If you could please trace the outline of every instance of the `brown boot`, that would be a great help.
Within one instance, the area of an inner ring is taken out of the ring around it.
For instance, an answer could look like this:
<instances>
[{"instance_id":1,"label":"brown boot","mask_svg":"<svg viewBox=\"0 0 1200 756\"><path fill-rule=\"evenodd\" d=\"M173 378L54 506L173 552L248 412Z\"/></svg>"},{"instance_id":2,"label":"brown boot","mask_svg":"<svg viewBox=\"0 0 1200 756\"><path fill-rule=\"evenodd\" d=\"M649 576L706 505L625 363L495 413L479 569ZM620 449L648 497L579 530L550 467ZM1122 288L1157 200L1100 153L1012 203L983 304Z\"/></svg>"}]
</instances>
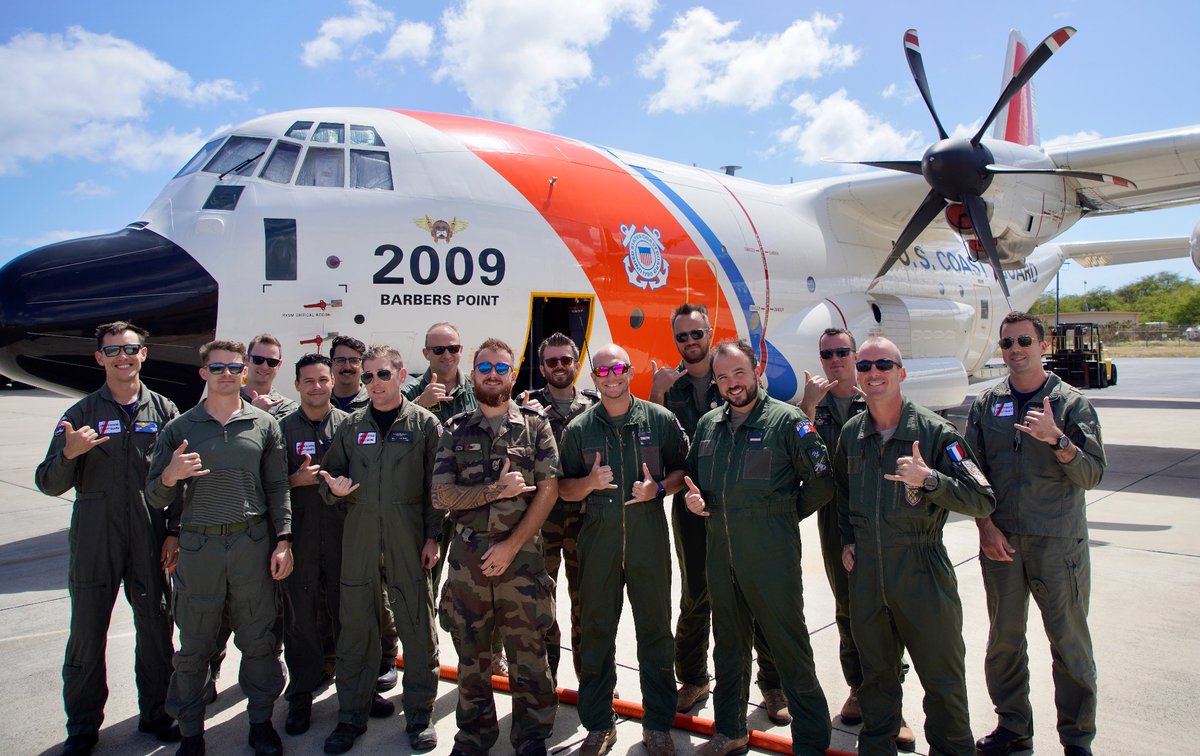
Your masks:
<instances>
[{"instance_id":1,"label":"brown boot","mask_svg":"<svg viewBox=\"0 0 1200 756\"><path fill-rule=\"evenodd\" d=\"M710 691L710 684L706 682L701 685L697 685L685 683L679 687L677 698L677 712L687 712L691 710L700 699L708 695Z\"/></svg>"},{"instance_id":2,"label":"brown boot","mask_svg":"<svg viewBox=\"0 0 1200 756\"><path fill-rule=\"evenodd\" d=\"M855 688L851 688L848 696L840 711L839 716L843 723L849 725L855 725L862 723L862 714L857 695L859 689Z\"/></svg>"},{"instance_id":3,"label":"brown boot","mask_svg":"<svg viewBox=\"0 0 1200 756\"><path fill-rule=\"evenodd\" d=\"M711 739L696 750L696 756L735 756L746 753L748 749L749 735L734 739L729 738L721 733L716 733Z\"/></svg>"},{"instance_id":4,"label":"brown boot","mask_svg":"<svg viewBox=\"0 0 1200 756\"><path fill-rule=\"evenodd\" d=\"M649 756L674 756L675 752L673 741L669 732L661 731L653 731L643 728L643 742Z\"/></svg>"},{"instance_id":5,"label":"brown boot","mask_svg":"<svg viewBox=\"0 0 1200 756\"><path fill-rule=\"evenodd\" d=\"M895 739L895 742L898 750L907 753L915 752L916 744L916 740L915 733L903 718L901 726Z\"/></svg>"},{"instance_id":6,"label":"brown boot","mask_svg":"<svg viewBox=\"0 0 1200 756\"><path fill-rule=\"evenodd\" d=\"M763 689L762 691L764 708L770 721L776 725L788 725L792 720L788 707L786 696L781 688Z\"/></svg>"}]
</instances>

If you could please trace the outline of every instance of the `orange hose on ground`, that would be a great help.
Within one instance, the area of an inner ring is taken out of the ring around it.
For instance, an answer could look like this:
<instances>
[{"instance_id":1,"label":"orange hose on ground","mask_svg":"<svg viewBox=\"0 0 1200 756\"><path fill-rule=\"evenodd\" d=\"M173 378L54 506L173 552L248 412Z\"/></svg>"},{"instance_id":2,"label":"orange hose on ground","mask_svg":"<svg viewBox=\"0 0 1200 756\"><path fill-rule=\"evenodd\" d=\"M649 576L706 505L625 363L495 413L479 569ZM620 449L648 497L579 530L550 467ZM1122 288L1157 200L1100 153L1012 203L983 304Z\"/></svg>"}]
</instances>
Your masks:
<instances>
[{"instance_id":1,"label":"orange hose on ground","mask_svg":"<svg viewBox=\"0 0 1200 756\"><path fill-rule=\"evenodd\" d=\"M790 738L755 730L749 730L749 745L753 748L785 754L792 754L792 743ZM711 737L715 732L715 723L711 719L676 713L673 728ZM613 708L616 713L625 717L637 719L644 719L644 708L640 703L619 699L613 699ZM578 705L578 692L572 689L558 688L557 692L561 703L574 706ZM456 666L441 664L440 669L440 679L456 682L458 676ZM510 693L509 678L501 676L492 675L492 689ZM826 751L827 756L856 756L851 752L831 748ZM397 666L403 669L403 657L398 655Z\"/></svg>"}]
</instances>

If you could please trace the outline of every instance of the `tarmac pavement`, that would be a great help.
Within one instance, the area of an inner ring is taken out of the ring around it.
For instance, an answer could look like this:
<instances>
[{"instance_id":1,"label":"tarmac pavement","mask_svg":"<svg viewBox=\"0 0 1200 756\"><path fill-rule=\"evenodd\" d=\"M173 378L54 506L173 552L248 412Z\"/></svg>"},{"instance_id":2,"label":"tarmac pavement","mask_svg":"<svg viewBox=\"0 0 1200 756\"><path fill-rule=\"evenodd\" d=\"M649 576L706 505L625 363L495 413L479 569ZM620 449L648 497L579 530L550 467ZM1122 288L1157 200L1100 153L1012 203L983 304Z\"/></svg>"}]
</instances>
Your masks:
<instances>
[{"instance_id":1,"label":"tarmac pavement","mask_svg":"<svg viewBox=\"0 0 1200 756\"><path fill-rule=\"evenodd\" d=\"M1098 754L1182 753L1192 750L1190 724L1195 712L1194 693L1200 686L1200 644L1188 639L1200 623L1200 383L1195 378L1200 359L1121 359L1118 386L1089 393L1100 414L1110 464L1102 484L1088 495L1093 575L1091 622L1100 680ZM0 729L5 753L57 753L65 736L61 694L61 669L69 610L66 582L71 495L50 499L36 490L32 479L57 421L72 399L38 391L0 391L0 506L0 691ZM971 722L976 738L990 731L996 722L982 677L987 624L975 525L968 519L952 515L944 540L956 570L964 609ZM173 753L175 749L137 731L136 695L133 683L133 628L129 606L118 597L109 634L108 679L111 691L97 754ZM803 522L805 607L819 677L834 714L848 692L838 664L832 600L821 563L814 521ZM236 685L239 654L231 643L217 703L208 708L206 740L210 753L249 753L244 699ZM1033 609L1029 636L1037 753L1062 753L1056 736L1049 649ZM286 702L277 704L274 720L289 754L317 754L336 723L336 694L331 686L314 703L312 730L297 738L283 734ZM386 721L373 720L351 753L409 753L401 715ZM627 609L617 637L618 689L626 700L640 701L632 618ZM455 730L455 685L442 681L435 711L440 753L449 753ZM561 705L550 745L553 752L576 751L585 735L573 706ZM915 672L905 681L905 716L918 735L917 753L929 752L922 730L921 687ZM639 721L621 720L614 754L643 754ZM752 687L749 726L788 738L788 727L772 727L761 708L761 695ZM510 698L497 693L502 735L495 752L508 753ZM856 730L833 718L834 748L853 751ZM703 736L675 729L672 734L680 754L705 742ZM564 652L559 685L576 688L569 652ZM442 664L456 664L450 637L439 631ZM570 615L563 587L557 613L566 638ZM692 714L712 717L710 699ZM676 575L671 603L678 606L678 579ZM386 695L398 702L400 687Z\"/></svg>"}]
</instances>

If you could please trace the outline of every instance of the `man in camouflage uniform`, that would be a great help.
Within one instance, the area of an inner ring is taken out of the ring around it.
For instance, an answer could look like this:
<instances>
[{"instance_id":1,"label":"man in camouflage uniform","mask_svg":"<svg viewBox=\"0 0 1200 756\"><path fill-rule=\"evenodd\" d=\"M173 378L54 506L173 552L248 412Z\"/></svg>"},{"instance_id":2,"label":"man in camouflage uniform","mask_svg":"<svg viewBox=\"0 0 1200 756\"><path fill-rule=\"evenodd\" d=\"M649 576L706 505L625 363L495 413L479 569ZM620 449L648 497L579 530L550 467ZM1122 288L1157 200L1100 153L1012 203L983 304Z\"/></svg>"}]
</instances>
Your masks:
<instances>
[{"instance_id":1,"label":"man in camouflage uniform","mask_svg":"<svg viewBox=\"0 0 1200 756\"><path fill-rule=\"evenodd\" d=\"M925 732L932 753L954 756L975 756L968 714L961 607L955 574L942 541L942 532L951 511L974 517L985 516L995 507L991 489L963 440L950 422L904 398L900 386L906 375L898 348L889 340L874 336L862 344L856 368L869 409L845 422L834 461L844 566L849 573L851 623L865 678L858 692L864 723L858 739L859 754L896 754L896 738L902 721L900 667L902 652L907 648L925 691Z\"/></svg>"},{"instance_id":2,"label":"man in camouflage uniform","mask_svg":"<svg viewBox=\"0 0 1200 756\"><path fill-rule=\"evenodd\" d=\"M63 695L68 734L63 754L90 754L97 741L107 695L105 649L113 606L121 584L133 612L135 636L135 675L140 715L138 730L155 734L163 743L179 740L179 730L164 708L171 668L172 643L171 592L165 570L174 564L178 551L178 531L169 534L164 511L147 507L144 490L151 451L158 433L178 414L175 404L141 384L139 371L147 355L147 331L122 320L97 327L95 360L105 369L105 385L70 407L57 425L45 458L35 471L36 486L45 494L57 497L74 487L76 496L68 535L70 550L68 577L71 613L63 669Z\"/></svg>"},{"instance_id":3,"label":"man in camouflage uniform","mask_svg":"<svg viewBox=\"0 0 1200 756\"><path fill-rule=\"evenodd\" d=\"M822 756L829 745L831 733L826 699L817 679L804 614L799 520L811 515L832 499L834 488L825 445L805 415L791 405L772 398L759 389L755 353L746 341L726 340L713 351L713 373L726 405L707 413L699 422L687 464L690 471L685 499L691 514L705 519L708 540L707 563L716 649L715 736L697 751L698 756L718 756L744 752L749 741L746 717L754 625L765 635L779 667L792 724L792 753Z\"/></svg>"},{"instance_id":4,"label":"man in camouflage uniform","mask_svg":"<svg viewBox=\"0 0 1200 756\"><path fill-rule=\"evenodd\" d=\"M579 372L579 349L570 338L560 333L554 333L543 341L538 350L539 369L547 382L543 388L526 392L522 402L545 412L550 422L556 442L560 444L566 424L600 399L594 390L576 388L574 384ZM581 635L579 611L577 542L580 526L580 504L559 499L541 528L547 573L557 582L560 564L564 563L571 610L571 648L577 680L580 675L580 643ZM551 672L556 682L561 651L561 632L556 618L547 636L547 651Z\"/></svg>"},{"instance_id":5,"label":"man in camouflage uniform","mask_svg":"<svg viewBox=\"0 0 1200 756\"><path fill-rule=\"evenodd\" d=\"M437 560L442 514L431 507L430 484L440 425L430 412L401 397L400 387L406 375L400 353L392 347L374 344L364 356L362 379L371 396L371 406L354 411L339 427L324 461L322 493L328 503L345 508L341 572L340 631L337 644L337 682L340 722L324 743L325 753L345 753L367 729L367 716L388 717L394 710L392 703L378 698L373 658L379 647L379 621L381 616L379 554L383 555L387 591L404 651L403 700L407 733L413 752L429 751L437 745L436 732L431 722L438 677L438 645L433 623L433 597L427 572Z\"/></svg>"},{"instance_id":6,"label":"man in camouflage uniform","mask_svg":"<svg viewBox=\"0 0 1200 756\"><path fill-rule=\"evenodd\" d=\"M480 407L453 419L438 448L433 487L434 507L448 511L454 525L449 546L448 575L438 608L442 625L451 635L459 658L457 724L453 756L483 756L496 743L499 733L491 682L493 638L501 639L513 669L511 742L519 756L543 756L558 702L546 657L545 636L554 618L554 583L546 573L538 532L557 498L558 453L549 422L541 411L512 403L510 396L516 375L513 350L499 339L488 339L475 351L471 376Z\"/></svg>"},{"instance_id":7,"label":"man in camouflage uniform","mask_svg":"<svg viewBox=\"0 0 1200 756\"><path fill-rule=\"evenodd\" d=\"M976 743L981 755L996 756L1032 746L1033 714L1029 699L1030 679L1026 637L1030 594L1037 604L1050 643L1059 739L1067 756L1087 756L1096 733L1097 687L1096 670L1087 618L1090 593L1090 564L1085 493L1100 483L1106 464L1099 420L1092 405L1078 390L1045 371L1041 358L1047 347L1042 322L1028 313L1012 312L1002 320L1000 346L1010 377L977 396L969 415L966 435L997 495L996 512L979 520L981 561L990 625L984 676L999 720L996 729Z\"/></svg>"},{"instance_id":8,"label":"man in camouflage uniform","mask_svg":"<svg viewBox=\"0 0 1200 756\"><path fill-rule=\"evenodd\" d=\"M677 694L672 667L674 645L670 627L670 552L663 498L681 489L689 443L677 418L661 406L633 397L629 390L633 369L627 352L613 343L593 353L593 376L602 401L570 422L563 436L561 496L566 500L583 502L579 541L582 642L579 713L588 734L580 750L581 756L599 756L611 748L616 736L612 698L616 680L615 641L623 597L627 591L635 621L640 684L645 712L642 740L651 756L670 756L675 750L669 731L674 719Z\"/></svg>"},{"instance_id":9,"label":"man in camouflage uniform","mask_svg":"<svg viewBox=\"0 0 1200 756\"><path fill-rule=\"evenodd\" d=\"M330 358L319 354L306 354L295 364L296 387L301 399L299 409L281 420L287 456L295 540L293 544L294 570L284 583L289 609L284 627L284 655L290 681L283 695L290 705L284 731L291 735L302 734L309 729L313 695L322 679L325 642L322 618L330 618L335 639L339 628L340 569L342 554L343 514L339 508L326 506L319 494L320 478L318 474L334 433L347 415L331 405L332 372Z\"/></svg>"}]
</instances>

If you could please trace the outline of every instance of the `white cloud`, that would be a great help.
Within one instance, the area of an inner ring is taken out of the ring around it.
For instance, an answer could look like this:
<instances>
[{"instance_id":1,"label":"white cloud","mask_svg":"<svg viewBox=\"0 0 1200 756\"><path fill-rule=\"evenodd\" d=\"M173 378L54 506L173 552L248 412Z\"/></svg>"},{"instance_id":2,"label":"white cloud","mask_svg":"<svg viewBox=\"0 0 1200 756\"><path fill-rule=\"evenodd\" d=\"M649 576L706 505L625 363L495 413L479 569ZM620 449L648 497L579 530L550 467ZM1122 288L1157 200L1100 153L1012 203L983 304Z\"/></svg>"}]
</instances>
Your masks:
<instances>
[{"instance_id":1,"label":"white cloud","mask_svg":"<svg viewBox=\"0 0 1200 756\"><path fill-rule=\"evenodd\" d=\"M891 83L882 91L881 96L884 98L890 98L897 93L898 89L897 85L895 83Z\"/></svg>"},{"instance_id":2,"label":"white cloud","mask_svg":"<svg viewBox=\"0 0 1200 756\"><path fill-rule=\"evenodd\" d=\"M90 179L86 179L77 183L73 188L64 193L67 195L86 199L107 197L113 195L113 189L109 186L103 185Z\"/></svg>"},{"instance_id":3,"label":"white cloud","mask_svg":"<svg viewBox=\"0 0 1200 756\"><path fill-rule=\"evenodd\" d=\"M469 98L474 109L487 116L496 116L528 127L548 128L564 105L566 93L593 75L592 64L588 49L607 39L615 22L625 21L642 30L647 29L656 0L590 0L586 2L564 2L560 0L463 0L456 6L445 10L441 19L445 38L441 65L436 74L438 80L450 79Z\"/></svg>"},{"instance_id":4,"label":"white cloud","mask_svg":"<svg viewBox=\"0 0 1200 756\"><path fill-rule=\"evenodd\" d=\"M377 57L381 60L402 60L406 58L411 58L423 64L428 58L432 45L434 33L434 29L426 23L404 21L398 25L388 41L384 49Z\"/></svg>"},{"instance_id":5,"label":"white cloud","mask_svg":"<svg viewBox=\"0 0 1200 756\"><path fill-rule=\"evenodd\" d=\"M969 124L958 123L949 133L949 138L954 139L969 139L975 135L983 121L982 116ZM994 123L988 129L994 128ZM985 132L984 138L989 137ZM930 122L932 126L932 119L930 116Z\"/></svg>"},{"instance_id":6,"label":"white cloud","mask_svg":"<svg viewBox=\"0 0 1200 756\"><path fill-rule=\"evenodd\" d=\"M1042 147L1048 150L1056 148L1065 145L1097 140L1103 138L1099 132L1085 130L1076 133L1057 136L1042 142Z\"/></svg>"},{"instance_id":7,"label":"white cloud","mask_svg":"<svg viewBox=\"0 0 1200 756\"><path fill-rule=\"evenodd\" d=\"M660 35L661 45L648 53L638 72L646 78L662 77L664 86L650 97L649 112L673 111L682 113L709 105L738 106L754 110L773 104L785 86L800 78L816 79L827 71L852 65L859 53L852 45L834 45L829 39L841 22L818 13L807 20L797 20L781 33L736 40L731 38L739 23L735 21L722 23L714 13L704 7L696 7L675 18L671 28Z\"/></svg>"},{"instance_id":8,"label":"white cloud","mask_svg":"<svg viewBox=\"0 0 1200 756\"><path fill-rule=\"evenodd\" d=\"M200 145L200 133L155 132L142 125L156 100L173 99L192 106L245 97L233 82L223 79L195 83L190 76L128 40L71 26L65 34L22 33L0 47L0 134L31 133L37 138L10 140L0 154L0 175L18 173L24 164L58 156L118 163L123 167L148 170L186 160Z\"/></svg>"},{"instance_id":9,"label":"white cloud","mask_svg":"<svg viewBox=\"0 0 1200 756\"><path fill-rule=\"evenodd\" d=\"M779 142L795 149L803 163L814 164L824 159L842 160L901 159L916 157L922 145L919 131L899 132L889 124L868 114L859 103L849 98L844 90L840 90L820 101L807 92L794 99L790 104L800 122L779 132L776 136Z\"/></svg>"},{"instance_id":10,"label":"white cloud","mask_svg":"<svg viewBox=\"0 0 1200 756\"><path fill-rule=\"evenodd\" d=\"M325 63L340 60L345 50L350 47L352 57L357 57L363 53L357 46L366 37L386 32L395 22L395 17L391 12L378 7L369 0L348 0L354 15L327 18L321 24L316 38L303 43L302 62L307 66L316 68Z\"/></svg>"}]
</instances>

